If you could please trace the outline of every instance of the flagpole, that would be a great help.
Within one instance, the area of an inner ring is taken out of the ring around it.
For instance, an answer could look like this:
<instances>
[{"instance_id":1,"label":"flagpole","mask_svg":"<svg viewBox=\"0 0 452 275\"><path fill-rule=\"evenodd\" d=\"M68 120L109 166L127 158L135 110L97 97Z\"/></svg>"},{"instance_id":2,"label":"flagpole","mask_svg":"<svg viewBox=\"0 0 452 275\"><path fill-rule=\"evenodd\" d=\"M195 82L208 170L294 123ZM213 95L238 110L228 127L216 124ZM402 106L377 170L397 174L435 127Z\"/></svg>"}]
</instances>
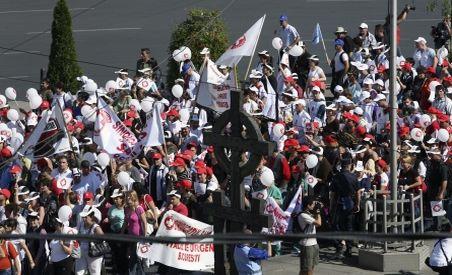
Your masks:
<instances>
[{"instance_id":1,"label":"flagpole","mask_svg":"<svg viewBox=\"0 0 452 275\"><path fill-rule=\"evenodd\" d=\"M247 77L250 69L257 46L262 29L263 25L265 21L266 14L264 14L263 18L259 32L258 36L255 43L252 54L250 58L250 59L246 72L244 76L244 80L247 80Z\"/></svg>"},{"instance_id":2,"label":"flagpole","mask_svg":"<svg viewBox=\"0 0 452 275\"><path fill-rule=\"evenodd\" d=\"M323 37L323 35L321 35L322 44L324 49L325 54L327 62L327 64L330 64L330 60L328 56L325 44ZM321 33L321 31L319 23L316 24L318 24L320 33Z\"/></svg>"}]
</instances>

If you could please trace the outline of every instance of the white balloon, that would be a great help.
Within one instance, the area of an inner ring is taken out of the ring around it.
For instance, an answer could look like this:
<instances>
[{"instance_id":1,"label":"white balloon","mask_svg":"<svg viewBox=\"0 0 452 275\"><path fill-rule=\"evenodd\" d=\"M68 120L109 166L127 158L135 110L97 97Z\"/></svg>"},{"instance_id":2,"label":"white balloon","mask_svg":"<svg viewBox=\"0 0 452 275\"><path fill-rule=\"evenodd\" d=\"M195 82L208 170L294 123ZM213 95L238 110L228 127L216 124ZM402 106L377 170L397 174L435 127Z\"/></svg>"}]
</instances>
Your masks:
<instances>
[{"instance_id":1,"label":"white balloon","mask_svg":"<svg viewBox=\"0 0 452 275\"><path fill-rule=\"evenodd\" d=\"M92 111L91 114L90 114L85 118L90 122L95 122L97 117L97 110L98 110L96 106Z\"/></svg>"},{"instance_id":2,"label":"white balloon","mask_svg":"<svg viewBox=\"0 0 452 275\"><path fill-rule=\"evenodd\" d=\"M63 116L66 124L67 123L68 123L73 120L72 112L68 110L64 110L63 112Z\"/></svg>"},{"instance_id":3,"label":"white balloon","mask_svg":"<svg viewBox=\"0 0 452 275\"><path fill-rule=\"evenodd\" d=\"M318 163L318 157L316 155L312 154L310 154L306 159L306 166L310 169L315 167Z\"/></svg>"},{"instance_id":4,"label":"white balloon","mask_svg":"<svg viewBox=\"0 0 452 275\"><path fill-rule=\"evenodd\" d=\"M289 53L291 56L295 56L295 57L299 56L303 54L303 49L302 47L298 45L294 45L289 51Z\"/></svg>"},{"instance_id":5,"label":"white balloon","mask_svg":"<svg viewBox=\"0 0 452 275\"><path fill-rule=\"evenodd\" d=\"M260 180L263 185L267 187L271 186L274 182L274 175L272 170L266 167L263 167L262 172L260 176Z\"/></svg>"},{"instance_id":6,"label":"white balloon","mask_svg":"<svg viewBox=\"0 0 452 275\"><path fill-rule=\"evenodd\" d=\"M173 51L172 55L173 59L177 62L182 62L183 60L182 55L183 57L182 51L179 49L177 49Z\"/></svg>"},{"instance_id":7,"label":"white balloon","mask_svg":"<svg viewBox=\"0 0 452 275\"><path fill-rule=\"evenodd\" d=\"M38 95L38 91L34 88L29 88L26 92L26 97L29 99L33 97L34 95Z\"/></svg>"},{"instance_id":8,"label":"white balloon","mask_svg":"<svg viewBox=\"0 0 452 275\"><path fill-rule=\"evenodd\" d=\"M0 96L0 108L2 108L5 104L6 106L7 101L5 96L1 95Z\"/></svg>"},{"instance_id":9,"label":"white balloon","mask_svg":"<svg viewBox=\"0 0 452 275\"><path fill-rule=\"evenodd\" d=\"M132 107L132 106L134 107L136 111L140 111L141 110L141 106L139 101L136 99L131 99L129 103L129 106Z\"/></svg>"},{"instance_id":10,"label":"white balloon","mask_svg":"<svg viewBox=\"0 0 452 275\"><path fill-rule=\"evenodd\" d=\"M83 154L82 159L83 160L85 160L89 161L90 165L92 165L96 162L97 158L97 155L95 153L89 152L87 152Z\"/></svg>"},{"instance_id":11,"label":"white balloon","mask_svg":"<svg viewBox=\"0 0 452 275\"><path fill-rule=\"evenodd\" d=\"M284 125L280 123L278 123L274 125L272 130L273 134L276 138L280 138L284 135L285 129Z\"/></svg>"},{"instance_id":12,"label":"white balloon","mask_svg":"<svg viewBox=\"0 0 452 275\"><path fill-rule=\"evenodd\" d=\"M428 114L425 114L421 115L421 116L419 120L421 125L425 127L428 127L431 123L431 119L429 115Z\"/></svg>"},{"instance_id":13,"label":"white balloon","mask_svg":"<svg viewBox=\"0 0 452 275\"><path fill-rule=\"evenodd\" d=\"M103 152L101 153L97 156L97 161L98 163L103 169L109 165L110 161L110 156L106 153Z\"/></svg>"},{"instance_id":14,"label":"white balloon","mask_svg":"<svg viewBox=\"0 0 452 275\"><path fill-rule=\"evenodd\" d=\"M17 93L15 89L11 87L9 87L5 89L5 94L7 98L11 100L15 100L17 95Z\"/></svg>"},{"instance_id":15,"label":"white balloon","mask_svg":"<svg viewBox=\"0 0 452 275\"><path fill-rule=\"evenodd\" d=\"M189 109L185 108L184 108L179 111L180 120L183 122L187 123L190 117L190 113Z\"/></svg>"},{"instance_id":16,"label":"white balloon","mask_svg":"<svg viewBox=\"0 0 452 275\"><path fill-rule=\"evenodd\" d=\"M88 80L83 86L83 90L88 93L90 94L94 94L98 88L98 85L92 80Z\"/></svg>"},{"instance_id":17,"label":"white balloon","mask_svg":"<svg viewBox=\"0 0 452 275\"><path fill-rule=\"evenodd\" d=\"M112 93L113 92L117 89L118 89L118 87L117 82L113 80L108 80L110 81L107 81L105 85L105 89L108 93Z\"/></svg>"},{"instance_id":18,"label":"white balloon","mask_svg":"<svg viewBox=\"0 0 452 275\"><path fill-rule=\"evenodd\" d=\"M440 130L439 128L437 135L437 139L442 142L448 142L449 138L449 132L445 129L441 128Z\"/></svg>"},{"instance_id":19,"label":"white balloon","mask_svg":"<svg viewBox=\"0 0 452 275\"><path fill-rule=\"evenodd\" d=\"M72 215L72 211L71 207L67 205L64 205L60 207L58 211L58 218L64 223L69 221Z\"/></svg>"},{"instance_id":20,"label":"white balloon","mask_svg":"<svg viewBox=\"0 0 452 275\"><path fill-rule=\"evenodd\" d=\"M7 113L7 117L10 121L15 122L18 120L19 120L19 113L14 109L9 109Z\"/></svg>"},{"instance_id":21,"label":"white balloon","mask_svg":"<svg viewBox=\"0 0 452 275\"><path fill-rule=\"evenodd\" d=\"M273 48L277 50L280 50L282 48L283 44L282 40L280 39L282 38L276 37L274 39L273 37L272 44Z\"/></svg>"},{"instance_id":22,"label":"white balloon","mask_svg":"<svg viewBox=\"0 0 452 275\"><path fill-rule=\"evenodd\" d=\"M186 47L187 46L183 46L178 49L182 51L181 55L182 55L181 59L183 59L180 61L190 60L192 56L192 52L191 52L190 48Z\"/></svg>"},{"instance_id":23,"label":"white balloon","mask_svg":"<svg viewBox=\"0 0 452 275\"><path fill-rule=\"evenodd\" d=\"M417 128L413 128L410 132L410 135L412 139L419 142L423 140L424 138L424 133L421 129Z\"/></svg>"},{"instance_id":24,"label":"white balloon","mask_svg":"<svg viewBox=\"0 0 452 275\"><path fill-rule=\"evenodd\" d=\"M119 173L117 177L117 180L120 185L126 188L127 188L131 180L131 179L128 173L123 171Z\"/></svg>"},{"instance_id":25,"label":"white balloon","mask_svg":"<svg viewBox=\"0 0 452 275\"><path fill-rule=\"evenodd\" d=\"M181 85L177 84L173 86L171 91L172 91L173 96L176 98L180 98L182 96L183 92L183 87Z\"/></svg>"},{"instance_id":26,"label":"white balloon","mask_svg":"<svg viewBox=\"0 0 452 275\"><path fill-rule=\"evenodd\" d=\"M147 97L143 99L141 103L141 107L144 112L147 113L151 111L153 107L154 99L150 97Z\"/></svg>"},{"instance_id":27,"label":"white balloon","mask_svg":"<svg viewBox=\"0 0 452 275\"><path fill-rule=\"evenodd\" d=\"M42 101L43 101L41 96L37 94L29 98L29 101L30 99L29 105L32 110L35 109L39 108L42 103Z\"/></svg>"}]
</instances>

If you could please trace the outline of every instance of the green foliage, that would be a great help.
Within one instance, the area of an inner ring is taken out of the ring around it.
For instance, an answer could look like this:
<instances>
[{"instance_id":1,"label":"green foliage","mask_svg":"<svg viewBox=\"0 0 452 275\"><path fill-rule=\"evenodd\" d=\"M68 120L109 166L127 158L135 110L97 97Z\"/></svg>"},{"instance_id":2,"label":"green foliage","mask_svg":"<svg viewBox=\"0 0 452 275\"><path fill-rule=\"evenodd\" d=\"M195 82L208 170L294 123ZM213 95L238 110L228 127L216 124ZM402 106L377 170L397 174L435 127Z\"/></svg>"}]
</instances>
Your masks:
<instances>
[{"instance_id":1,"label":"green foliage","mask_svg":"<svg viewBox=\"0 0 452 275\"><path fill-rule=\"evenodd\" d=\"M440 4L441 7L442 15L444 16L449 15L449 17L452 13L452 4L450 0L431 0L427 3L426 10L432 12L437 9Z\"/></svg>"},{"instance_id":2,"label":"green foliage","mask_svg":"<svg viewBox=\"0 0 452 275\"><path fill-rule=\"evenodd\" d=\"M193 9L188 12L187 19L176 27L172 34L168 52L171 55L174 50L179 48L182 46L186 46L190 48L192 53L192 63L199 69L202 64L203 60L202 56L198 53L205 47L210 48L210 55L212 60L217 60L229 45L226 28L224 22L219 17L219 12L202 9ZM174 80L180 77L179 70L179 64L172 59L168 62L167 81L167 86L171 88L174 83Z\"/></svg>"},{"instance_id":3,"label":"green foliage","mask_svg":"<svg viewBox=\"0 0 452 275\"><path fill-rule=\"evenodd\" d=\"M65 89L69 90L72 92L76 92L78 88L78 84L75 77L82 75L82 71L77 62L77 57L74 40L72 34L72 27L71 16L65 0L58 0L53 13L53 20L51 32L52 36L52 40L47 75L53 85L60 80L65 85Z\"/></svg>"}]
</instances>

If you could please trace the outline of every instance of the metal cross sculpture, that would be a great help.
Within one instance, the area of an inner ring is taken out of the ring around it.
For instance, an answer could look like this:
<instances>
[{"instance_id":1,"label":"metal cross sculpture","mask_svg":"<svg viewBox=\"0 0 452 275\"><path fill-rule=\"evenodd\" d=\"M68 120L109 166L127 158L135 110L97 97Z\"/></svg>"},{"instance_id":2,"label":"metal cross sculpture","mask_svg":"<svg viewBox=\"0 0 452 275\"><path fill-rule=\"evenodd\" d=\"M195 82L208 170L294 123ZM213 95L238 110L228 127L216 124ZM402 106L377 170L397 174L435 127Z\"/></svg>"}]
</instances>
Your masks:
<instances>
[{"instance_id":1,"label":"metal cross sculpture","mask_svg":"<svg viewBox=\"0 0 452 275\"><path fill-rule=\"evenodd\" d=\"M205 144L213 146L216 158L226 173L230 175L230 192L231 208L224 205L224 191L216 191L213 195L213 204L207 205L208 209L209 215L214 217L214 229L215 233L223 233L225 222L230 222L229 232L242 232L244 223L251 226L252 230L258 232L264 227L270 228L273 223L273 217L263 214L265 206L265 201L258 199L252 199L251 204L251 211L245 210L245 191L242 182L245 177L253 173L260 163L263 156L269 155L273 152L275 144L271 142L265 141L255 120L243 110L242 99L242 92L231 90L231 108L221 114L215 122L211 131L204 131L204 140ZM215 274L225 274L224 257L224 247L221 245L215 245ZM248 160L245 164L241 165L242 158L241 157L244 152L249 152L249 156ZM225 134L225 128L230 125L230 134ZM227 151L231 154L229 158Z\"/></svg>"}]
</instances>

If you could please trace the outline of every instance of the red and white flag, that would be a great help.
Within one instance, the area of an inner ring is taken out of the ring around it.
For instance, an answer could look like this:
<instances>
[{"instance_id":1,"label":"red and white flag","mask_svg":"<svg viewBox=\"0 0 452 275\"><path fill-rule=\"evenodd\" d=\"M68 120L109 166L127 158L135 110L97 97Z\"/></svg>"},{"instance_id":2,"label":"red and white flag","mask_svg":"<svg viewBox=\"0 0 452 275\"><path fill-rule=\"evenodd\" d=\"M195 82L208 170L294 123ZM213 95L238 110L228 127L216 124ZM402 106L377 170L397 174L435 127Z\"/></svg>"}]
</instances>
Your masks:
<instances>
[{"instance_id":1,"label":"red and white flag","mask_svg":"<svg viewBox=\"0 0 452 275\"><path fill-rule=\"evenodd\" d=\"M110 155L120 160L129 159L138 140L137 139L134 134L129 128L125 126L108 104L101 98L99 98L97 118L95 122L94 141L100 148Z\"/></svg>"},{"instance_id":2,"label":"red and white flag","mask_svg":"<svg viewBox=\"0 0 452 275\"><path fill-rule=\"evenodd\" d=\"M265 19L266 15L264 15L246 32L242 36L238 38L236 42L230 46L216 62L217 65L225 65L231 67L238 64L243 56L252 56L254 52L257 45L258 41Z\"/></svg>"}]
</instances>

